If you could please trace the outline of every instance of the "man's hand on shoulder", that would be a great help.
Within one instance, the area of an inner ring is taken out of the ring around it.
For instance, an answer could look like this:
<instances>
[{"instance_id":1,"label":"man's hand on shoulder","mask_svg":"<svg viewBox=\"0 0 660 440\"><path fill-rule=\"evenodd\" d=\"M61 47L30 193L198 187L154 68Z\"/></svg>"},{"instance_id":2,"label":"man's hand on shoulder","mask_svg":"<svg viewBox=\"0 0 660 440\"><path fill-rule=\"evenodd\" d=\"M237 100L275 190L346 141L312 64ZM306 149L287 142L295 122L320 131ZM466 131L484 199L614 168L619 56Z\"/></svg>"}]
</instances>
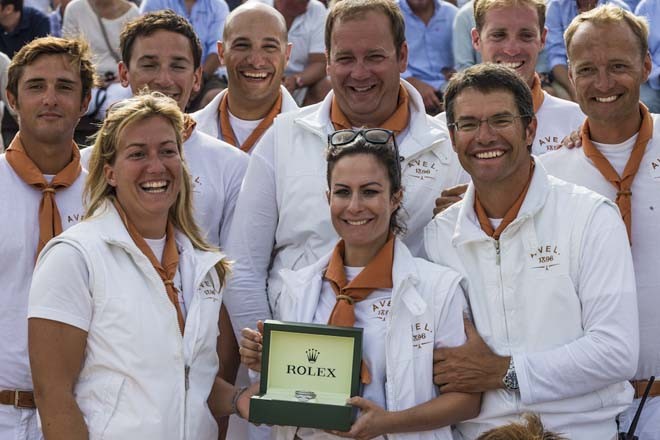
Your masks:
<instances>
[{"instance_id":1,"label":"man's hand on shoulder","mask_svg":"<svg viewBox=\"0 0 660 440\"><path fill-rule=\"evenodd\" d=\"M581 131L577 130L572 132L563 139L561 143L562 147L570 149L574 148L578 148L582 146L581 141L581 137L580 132Z\"/></svg>"},{"instance_id":2,"label":"man's hand on shoulder","mask_svg":"<svg viewBox=\"0 0 660 440\"><path fill-rule=\"evenodd\" d=\"M468 184L461 184L446 189L442 191L440 197L435 200L435 207L433 211L433 216L435 216L459 201L462 200L463 196L467 189Z\"/></svg>"},{"instance_id":3,"label":"man's hand on shoulder","mask_svg":"<svg viewBox=\"0 0 660 440\"><path fill-rule=\"evenodd\" d=\"M464 319L467 342L462 346L450 348L441 348L434 350L434 383L439 386L441 392L483 392L496 389L504 388L503 379L507 372L511 357L500 356L494 353L481 337L470 320Z\"/></svg>"}]
</instances>

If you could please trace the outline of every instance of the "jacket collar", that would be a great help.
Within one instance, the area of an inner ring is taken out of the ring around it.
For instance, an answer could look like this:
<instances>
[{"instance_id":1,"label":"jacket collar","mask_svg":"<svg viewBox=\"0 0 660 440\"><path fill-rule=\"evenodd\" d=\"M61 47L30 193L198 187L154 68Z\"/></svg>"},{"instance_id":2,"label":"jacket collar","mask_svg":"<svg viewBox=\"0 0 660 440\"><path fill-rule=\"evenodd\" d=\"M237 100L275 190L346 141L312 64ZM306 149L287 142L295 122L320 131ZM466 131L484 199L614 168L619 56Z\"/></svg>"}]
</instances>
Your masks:
<instances>
[{"instance_id":1,"label":"jacket collar","mask_svg":"<svg viewBox=\"0 0 660 440\"><path fill-rule=\"evenodd\" d=\"M225 89L219 93L204 107L191 115L200 125L206 133L217 138L219 137L218 127L219 109L220 102L225 94L229 91ZM279 86L282 94L282 102L281 113L283 113L298 109L298 105L292 96L284 86Z\"/></svg>"},{"instance_id":2,"label":"jacket collar","mask_svg":"<svg viewBox=\"0 0 660 440\"><path fill-rule=\"evenodd\" d=\"M502 233L502 237L511 234L519 228L525 220L534 216L541 210L547 199L550 189L547 172L538 159L534 158L536 164L528 191L517 217ZM470 242L492 240L483 231L480 226L474 207L475 189L473 183L470 183L464 198L460 204L457 221L452 238L452 244L454 247Z\"/></svg>"},{"instance_id":3,"label":"jacket collar","mask_svg":"<svg viewBox=\"0 0 660 440\"><path fill-rule=\"evenodd\" d=\"M107 201L89 221L96 223L102 240L111 245L119 247L123 249L132 255L134 259L150 266L151 264L148 259L138 248L130 236L114 206ZM197 280L210 270L214 265L225 256L219 252L207 252L194 248L191 242L186 235L175 228L175 238L181 261L193 259L195 262L194 266L196 269L194 278Z\"/></svg>"},{"instance_id":4,"label":"jacket collar","mask_svg":"<svg viewBox=\"0 0 660 440\"><path fill-rule=\"evenodd\" d=\"M399 238L395 238L395 243L392 273L393 280L392 299L393 303L401 300L415 316L426 311L427 304L414 287L420 280L420 276L414 263L414 258L408 249ZM316 263L296 271L285 269L280 272L284 283L299 306L304 301L313 301L313 308L306 307L307 311L302 314L312 316L299 316L300 319L308 318L310 322L313 317L321 288L322 276L328 265L332 251L319 259Z\"/></svg>"},{"instance_id":5,"label":"jacket collar","mask_svg":"<svg viewBox=\"0 0 660 440\"><path fill-rule=\"evenodd\" d=\"M416 89L406 81L401 78L401 83L409 93L410 113L410 121L406 130L397 139L400 154L406 158L415 155L423 150L443 144L441 148L437 148L433 150L443 163L448 163L454 153L450 145L448 134L440 122L426 115L422 97ZM311 107L312 110L295 119L294 123L319 136L323 141L324 148L327 141L327 135L334 131L330 118L330 112L334 92L330 91L322 102Z\"/></svg>"}]
</instances>

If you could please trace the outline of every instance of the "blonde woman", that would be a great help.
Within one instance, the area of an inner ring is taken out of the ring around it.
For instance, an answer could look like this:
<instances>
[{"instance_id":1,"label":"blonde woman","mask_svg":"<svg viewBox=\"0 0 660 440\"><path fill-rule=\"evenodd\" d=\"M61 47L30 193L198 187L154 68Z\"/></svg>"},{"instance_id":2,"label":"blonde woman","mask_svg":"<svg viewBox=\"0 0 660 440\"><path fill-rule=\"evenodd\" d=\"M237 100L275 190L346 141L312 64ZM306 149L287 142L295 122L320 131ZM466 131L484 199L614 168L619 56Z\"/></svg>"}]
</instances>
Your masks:
<instances>
[{"instance_id":1,"label":"blonde woman","mask_svg":"<svg viewBox=\"0 0 660 440\"><path fill-rule=\"evenodd\" d=\"M213 417L231 413L239 394L228 383L216 378L218 363L216 348L219 310L228 263L222 254L204 242L192 217L190 178L181 154L183 115L174 101L155 92L124 101L112 107L95 141L85 188L86 204L85 220L50 242L39 257L30 293L29 314L29 347L35 392L46 439L217 439L217 426ZM242 392L242 405L248 395Z\"/></svg>"}]
</instances>

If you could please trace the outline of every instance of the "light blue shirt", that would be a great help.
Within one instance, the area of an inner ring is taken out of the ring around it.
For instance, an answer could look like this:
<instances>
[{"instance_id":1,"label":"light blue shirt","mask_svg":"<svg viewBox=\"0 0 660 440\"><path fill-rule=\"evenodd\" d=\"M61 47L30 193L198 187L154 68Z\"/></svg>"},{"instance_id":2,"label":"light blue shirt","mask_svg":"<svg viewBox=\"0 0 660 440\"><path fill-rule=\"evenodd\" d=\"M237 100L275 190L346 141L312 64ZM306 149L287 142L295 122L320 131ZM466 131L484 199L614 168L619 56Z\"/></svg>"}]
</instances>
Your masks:
<instances>
[{"instance_id":1,"label":"light blue shirt","mask_svg":"<svg viewBox=\"0 0 660 440\"><path fill-rule=\"evenodd\" d=\"M473 8L473 0L470 0L462 6L461 6L456 15L453 24L453 53L455 65L455 69L459 71L476 64L481 63L481 56L474 48L472 44L471 30L476 27Z\"/></svg>"},{"instance_id":2,"label":"light blue shirt","mask_svg":"<svg viewBox=\"0 0 660 440\"><path fill-rule=\"evenodd\" d=\"M407 70L402 74L403 78L414 77L427 83L437 90L443 86L446 80L441 71L444 67L453 69L454 63L452 44L453 21L458 9L453 5L442 0L435 0L435 12L427 25L413 13L406 0L399 0L398 4L403 14L406 29L405 34L409 50Z\"/></svg>"},{"instance_id":3,"label":"light blue shirt","mask_svg":"<svg viewBox=\"0 0 660 440\"><path fill-rule=\"evenodd\" d=\"M563 65L568 66L566 50L563 34L571 22L578 14L577 0L551 0L548 4L546 16L546 26L548 29L546 44L550 69L558 65ZM622 0L598 0L596 7L601 5L610 3L623 9L630 11L629 6Z\"/></svg>"},{"instance_id":4,"label":"light blue shirt","mask_svg":"<svg viewBox=\"0 0 660 440\"><path fill-rule=\"evenodd\" d=\"M61 9L58 5L57 8L48 14L50 25L50 35L56 37L62 37L62 22Z\"/></svg>"},{"instance_id":5,"label":"light blue shirt","mask_svg":"<svg viewBox=\"0 0 660 440\"><path fill-rule=\"evenodd\" d=\"M190 22L202 45L202 63L204 63L209 54L217 54L217 42L222 39L222 35L226 18L229 13L229 8L225 0L196 0L192 7L190 15L187 12L183 0L143 0L140 9L140 14L166 9L171 9L179 15L184 17Z\"/></svg>"},{"instance_id":6,"label":"light blue shirt","mask_svg":"<svg viewBox=\"0 0 660 440\"><path fill-rule=\"evenodd\" d=\"M656 0L641 0L635 12L637 15L646 17L649 23L649 40L648 38L649 50L652 61L652 69L648 81L649 86L655 90L660 90L660 1Z\"/></svg>"}]
</instances>

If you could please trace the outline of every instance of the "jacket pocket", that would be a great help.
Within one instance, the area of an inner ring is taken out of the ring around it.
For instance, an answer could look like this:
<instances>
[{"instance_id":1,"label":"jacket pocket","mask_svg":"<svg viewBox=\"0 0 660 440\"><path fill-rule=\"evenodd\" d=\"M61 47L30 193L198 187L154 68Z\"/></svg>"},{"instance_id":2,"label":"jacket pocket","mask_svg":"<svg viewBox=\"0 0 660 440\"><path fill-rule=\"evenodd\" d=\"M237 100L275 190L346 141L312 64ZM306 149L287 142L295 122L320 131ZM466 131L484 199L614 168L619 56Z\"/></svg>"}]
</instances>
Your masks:
<instances>
[{"instance_id":1,"label":"jacket pocket","mask_svg":"<svg viewBox=\"0 0 660 440\"><path fill-rule=\"evenodd\" d=\"M125 380L121 374L105 372L107 373L101 373L101 378L95 379L91 377L85 387L87 392L76 397L86 422L90 438L90 440L103 439L111 420L117 409L119 399Z\"/></svg>"}]
</instances>

